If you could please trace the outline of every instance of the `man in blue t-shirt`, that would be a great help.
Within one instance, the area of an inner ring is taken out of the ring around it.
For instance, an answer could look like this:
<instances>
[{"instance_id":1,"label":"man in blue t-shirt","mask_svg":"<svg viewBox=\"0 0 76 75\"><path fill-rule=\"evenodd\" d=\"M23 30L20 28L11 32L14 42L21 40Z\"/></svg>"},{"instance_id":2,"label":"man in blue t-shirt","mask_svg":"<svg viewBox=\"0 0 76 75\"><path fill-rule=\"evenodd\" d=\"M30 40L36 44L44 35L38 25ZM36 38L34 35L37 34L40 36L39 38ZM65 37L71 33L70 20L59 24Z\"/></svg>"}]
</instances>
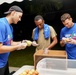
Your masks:
<instances>
[{"instance_id":1,"label":"man in blue t-shirt","mask_svg":"<svg viewBox=\"0 0 76 75\"><path fill-rule=\"evenodd\" d=\"M60 34L60 44L61 46L65 46L65 51L66 49L68 59L76 59L76 43L73 41L76 41L76 23L73 22L72 19L71 15L67 13L66 13L61 16L61 20L63 24L65 27L62 28Z\"/></svg>"},{"instance_id":2,"label":"man in blue t-shirt","mask_svg":"<svg viewBox=\"0 0 76 75\"><path fill-rule=\"evenodd\" d=\"M16 24L17 24L18 21L21 21L21 16L22 18L23 13L22 9L18 6L12 6L12 8L11 6L7 12L5 12L6 16L7 17L0 18L0 75L8 75L9 74L8 63L8 59L10 52L16 50L20 50L26 48L27 44L25 43L21 43L20 41L18 42L14 42L13 40L13 36L12 32L13 34L13 29L11 25L9 24L13 24L11 23Z\"/></svg>"}]
</instances>

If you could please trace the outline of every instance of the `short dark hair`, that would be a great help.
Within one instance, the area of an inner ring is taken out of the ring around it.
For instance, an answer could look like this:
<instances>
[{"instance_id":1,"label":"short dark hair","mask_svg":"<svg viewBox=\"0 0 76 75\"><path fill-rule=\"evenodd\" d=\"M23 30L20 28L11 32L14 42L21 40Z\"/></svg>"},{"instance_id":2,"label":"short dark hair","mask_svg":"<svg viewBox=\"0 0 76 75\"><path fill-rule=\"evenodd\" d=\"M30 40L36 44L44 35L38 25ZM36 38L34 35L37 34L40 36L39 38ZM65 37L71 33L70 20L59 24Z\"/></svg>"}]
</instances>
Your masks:
<instances>
[{"instance_id":1,"label":"short dark hair","mask_svg":"<svg viewBox=\"0 0 76 75\"><path fill-rule=\"evenodd\" d=\"M15 11L23 13L23 11L19 6L15 5L13 6L11 6L7 12L4 12L4 14L8 14L12 12L13 11Z\"/></svg>"},{"instance_id":2,"label":"short dark hair","mask_svg":"<svg viewBox=\"0 0 76 75\"><path fill-rule=\"evenodd\" d=\"M62 15L61 18L62 23L63 22L67 19L70 19L71 17L72 16L68 13L66 13Z\"/></svg>"},{"instance_id":3,"label":"short dark hair","mask_svg":"<svg viewBox=\"0 0 76 75\"><path fill-rule=\"evenodd\" d=\"M38 21L40 19L44 20L42 16L41 15L37 15L36 17L35 15L34 21Z\"/></svg>"}]
</instances>

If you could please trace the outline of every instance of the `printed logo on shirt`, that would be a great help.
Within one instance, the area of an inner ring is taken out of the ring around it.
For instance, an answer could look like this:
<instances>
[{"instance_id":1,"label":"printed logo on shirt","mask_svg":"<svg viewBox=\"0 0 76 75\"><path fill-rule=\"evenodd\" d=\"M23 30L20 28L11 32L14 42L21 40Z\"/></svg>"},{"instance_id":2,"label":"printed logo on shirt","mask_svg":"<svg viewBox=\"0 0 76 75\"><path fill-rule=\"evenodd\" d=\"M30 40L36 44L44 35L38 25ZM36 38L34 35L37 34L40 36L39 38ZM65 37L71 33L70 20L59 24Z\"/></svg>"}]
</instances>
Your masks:
<instances>
[{"instance_id":1,"label":"printed logo on shirt","mask_svg":"<svg viewBox=\"0 0 76 75\"><path fill-rule=\"evenodd\" d=\"M71 38L76 40L76 33L71 33L73 34L66 34L65 37L67 38Z\"/></svg>"},{"instance_id":2,"label":"printed logo on shirt","mask_svg":"<svg viewBox=\"0 0 76 75\"><path fill-rule=\"evenodd\" d=\"M9 45L11 44L12 36L13 35L8 35L8 42L7 40L6 44Z\"/></svg>"}]
</instances>

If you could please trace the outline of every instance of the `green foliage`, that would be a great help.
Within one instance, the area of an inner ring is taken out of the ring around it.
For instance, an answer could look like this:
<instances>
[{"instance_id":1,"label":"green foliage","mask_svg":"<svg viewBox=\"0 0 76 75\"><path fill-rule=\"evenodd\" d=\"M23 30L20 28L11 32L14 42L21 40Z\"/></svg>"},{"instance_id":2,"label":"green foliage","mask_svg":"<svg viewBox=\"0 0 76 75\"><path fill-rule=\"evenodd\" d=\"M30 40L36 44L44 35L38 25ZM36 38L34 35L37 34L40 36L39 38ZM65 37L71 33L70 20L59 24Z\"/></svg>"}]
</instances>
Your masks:
<instances>
[{"instance_id":1,"label":"green foliage","mask_svg":"<svg viewBox=\"0 0 76 75\"><path fill-rule=\"evenodd\" d=\"M59 10L63 7L62 2L61 0L34 0L30 1L26 2L25 6L26 4L25 9L28 5L28 9L29 8L31 13L35 13L43 15L48 12L53 12Z\"/></svg>"}]
</instances>

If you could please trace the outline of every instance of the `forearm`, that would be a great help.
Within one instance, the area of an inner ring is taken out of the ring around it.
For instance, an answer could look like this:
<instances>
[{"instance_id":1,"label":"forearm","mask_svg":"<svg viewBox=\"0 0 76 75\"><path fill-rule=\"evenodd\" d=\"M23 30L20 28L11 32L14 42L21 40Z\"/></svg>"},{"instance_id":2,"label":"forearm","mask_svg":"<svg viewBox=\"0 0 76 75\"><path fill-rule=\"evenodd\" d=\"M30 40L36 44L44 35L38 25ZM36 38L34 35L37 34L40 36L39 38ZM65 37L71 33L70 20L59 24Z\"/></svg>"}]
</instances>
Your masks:
<instances>
[{"instance_id":1,"label":"forearm","mask_svg":"<svg viewBox=\"0 0 76 75\"><path fill-rule=\"evenodd\" d=\"M16 42L12 41L11 44L13 46L17 45L21 43L21 41Z\"/></svg>"},{"instance_id":2,"label":"forearm","mask_svg":"<svg viewBox=\"0 0 76 75\"><path fill-rule=\"evenodd\" d=\"M18 48L17 44L16 46L6 46L4 45L0 47L0 53L4 53L13 51L17 49Z\"/></svg>"},{"instance_id":3,"label":"forearm","mask_svg":"<svg viewBox=\"0 0 76 75\"><path fill-rule=\"evenodd\" d=\"M54 41L46 48L50 49L54 47L57 43L59 41L55 40L57 41Z\"/></svg>"}]
</instances>

